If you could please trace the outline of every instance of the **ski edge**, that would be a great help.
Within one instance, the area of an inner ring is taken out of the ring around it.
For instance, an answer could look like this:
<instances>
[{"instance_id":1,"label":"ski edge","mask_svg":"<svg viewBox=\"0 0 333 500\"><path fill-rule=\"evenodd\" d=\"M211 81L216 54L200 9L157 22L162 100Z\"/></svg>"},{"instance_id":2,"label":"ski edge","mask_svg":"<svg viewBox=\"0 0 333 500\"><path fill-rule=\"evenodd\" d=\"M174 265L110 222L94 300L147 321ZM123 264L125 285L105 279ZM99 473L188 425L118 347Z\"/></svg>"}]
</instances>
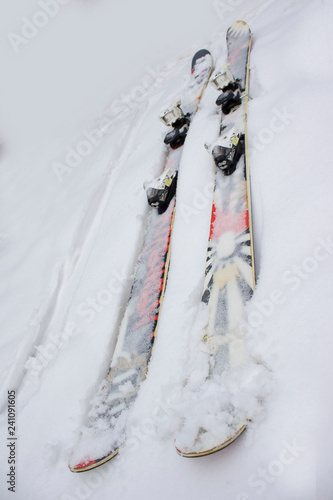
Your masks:
<instances>
[{"instance_id":1,"label":"ski edge","mask_svg":"<svg viewBox=\"0 0 333 500\"><path fill-rule=\"evenodd\" d=\"M159 300L159 310L158 317L153 334L153 339L154 339L151 350L150 355L149 361L150 361L152 355L154 350L155 342L156 337L160 318L161 309L165 294L168 277L169 267L170 267L171 251L172 231L174 222L176 207L176 193L171 201L173 205L172 217L171 218L169 234L169 240L167 253L165 257L165 265L164 272L162 289L161 294ZM147 378L149 369L149 362L146 369L145 379Z\"/></svg>"},{"instance_id":2,"label":"ski edge","mask_svg":"<svg viewBox=\"0 0 333 500\"><path fill-rule=\"evenodd\" d=\"M252 43L252 33L249 28L250 35L249 48L249 53L247 62L246 75L246 83L245 94L243 98L244 102L244 116L245 138L245 151L244 158L245 162L246 180L247 201L249 218L250 246L251 250L252 264L252 275L253 291L256 286L255 259L254 248L253 226L252 209L251 182L251 177L249 161L248 131L247 123L248 121L248 113L249 91L250 58L250 55Z\"/></svg>"}]
</instances>

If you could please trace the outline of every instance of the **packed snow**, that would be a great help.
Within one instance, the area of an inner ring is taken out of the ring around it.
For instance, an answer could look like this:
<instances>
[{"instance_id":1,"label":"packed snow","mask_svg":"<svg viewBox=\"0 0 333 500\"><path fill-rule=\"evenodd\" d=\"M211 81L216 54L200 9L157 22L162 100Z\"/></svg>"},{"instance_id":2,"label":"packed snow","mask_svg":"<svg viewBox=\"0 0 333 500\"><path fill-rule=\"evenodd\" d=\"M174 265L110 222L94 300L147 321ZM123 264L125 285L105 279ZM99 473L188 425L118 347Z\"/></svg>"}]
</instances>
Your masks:
<instances>
[{"instance_id":1,"label":"packed snow","mask_svg":"<svg viewBox=\"0 0 333 500\"><path fill-rule=\"evenodd\" d=\"M210 4L218 21L193 38L197 26L194 12L190 39L176 50L176 42L163 51L164 65L159 58L159 71L131 75L133 87L118 97L96 87L89 102L68 119L65 107L50 101L48 122L44 109L35 111L46 124L29 132L27 116L17 123L17 140L15 144L15 125L7 116L0 128L3 138L1 164L2 191L1 248L2 309L1 362L1 410L0 497L32 500L48 498L58 500L169 498L247 500L331 500L333 493L330 422L332 411L332 307L333 239L330 228L333 218L332 188L333 180L329 148L332 117L333 37L331 26L333 7L331 0L256 0L249 2L225 0ZM216 89L208 86L185 143L180 166L168 281L147 379L143 382L137 399L128 412L124 443L117 457L94 471L73 475L67 467L82 425L86 423L92 400L110 365L149 211L143 183L161 175L165 158L164 135L168 130L157 118L189 82L191 58L197 49L206 48L213 54L216 69L226 60L225 32L235 19L244 19L252 29L253 43L250 59L250 93L248 129L257 286L243 320L251 361L220 382L206 384L207 358L199 346L205 318L200 305L204 274L215 168L204 146L216 140L220 118L216 110ZM231 446L211 456L194 459L181 458L174 447L192 441L201 419L217 440L226 436L230 405L242 420L251 419L247 429ZM57 14L64 24L82 11L87 15L96 7L100 17L105 4L94 7L88 2L64 3ZM27 50L26 68L42 44L42 31L26 47L12 40L19 51ZM44 35L60 39L62 33L51 22ZM108 63L101 56L94 64L94 71ZM72 87L73 99L83 99L83 89L77 94ZM55 95L44 93L45 106ZM3 32L7 34L14 26L7 24ZM83 59L85 47L76 49ZM9 490L12 475L15 492ZM142 23L150 24L141 11Z\"/></svg>"}]
</instances>

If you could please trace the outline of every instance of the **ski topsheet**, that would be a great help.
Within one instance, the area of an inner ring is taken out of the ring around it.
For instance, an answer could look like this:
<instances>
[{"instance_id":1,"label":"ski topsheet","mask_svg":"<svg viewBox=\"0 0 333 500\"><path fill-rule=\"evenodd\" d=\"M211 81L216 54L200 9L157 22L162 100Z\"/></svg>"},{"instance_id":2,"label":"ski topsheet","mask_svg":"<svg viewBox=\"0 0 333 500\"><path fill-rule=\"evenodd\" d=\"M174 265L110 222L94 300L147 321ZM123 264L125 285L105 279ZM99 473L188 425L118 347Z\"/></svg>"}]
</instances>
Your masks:
<instances>
[{"instance_id":1,"label":"ski topsheet","mask_svg":"<svg viewBox=\"0 0 333 500\"><path fill-rule=\"evenodd\" d=\"M175 194L166 209L162 213L154 207L150 212L143 246L137 262L131 292L120 328L108 375L101 385L93 401L88 417L88 424L82 428L81 436L72 454L69 467L72 472L83 472L94 468L108 461L118 453L119 446L125 441L126 423L130 408L137 396L141 382L145 379L153 347L161 305L165 289L170 257L170 242L176 199ZM195 54L192 61L190 82L184 92L182 103L182 108L188 124L195 113L211 74L213 63L211 54L203 49ZM177 143L174 149L169 148L164 171L171 169L178 171L183 148Z\"/></svg>"},{"instance_id":2,"label":"ski topsheet","mask_svg":"<svg viewBox=\"0 0 333 500\"><path fill-rule=\"evenodd\" d=\"M196 322L203 327L199 349L200 355L205 356L204 373L201 387L191 386L191 380L187 383L192 406L175 441L177 450L182 456L193 457L208 455L225 447L234 441L246 428L247 418L243 410L240 395L244 370L247 360L245 341L240 324L243 317L246 302L251 298L255 284L254 261L251 215L250 182L247 149L247 132L246 127L248 107L249 65L249 57L251 41L251 31L245 22L239 20L229 28L227 33L228 67L235 80L233 89L237 88L237 97L232 100L237 103L237 107L230 112L227 101L222 108L220 136L216 144L208 148L212 153L216 162L215 187L213 200L204 284L200 310ZM217 144L226 149L213 149Z\"/></svg>"}]
</instances>

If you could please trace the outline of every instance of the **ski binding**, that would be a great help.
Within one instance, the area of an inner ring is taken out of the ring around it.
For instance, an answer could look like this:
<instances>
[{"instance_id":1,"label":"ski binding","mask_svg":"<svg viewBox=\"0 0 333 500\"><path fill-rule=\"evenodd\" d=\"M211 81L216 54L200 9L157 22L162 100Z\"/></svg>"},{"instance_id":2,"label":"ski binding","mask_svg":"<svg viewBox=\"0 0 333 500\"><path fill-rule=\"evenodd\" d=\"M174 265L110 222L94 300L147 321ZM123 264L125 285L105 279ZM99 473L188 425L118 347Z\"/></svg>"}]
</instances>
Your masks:
<instances>
[{"instance_id":1,"label":"ski binding","mask_svg":"<svg viewBox=\"0 0 333 500\"><path fill-rule=\"evenodd\" d=\"M181 108L181 100L179 99L177 100L172 102L169 108L167 109L162 113L161 112L160 118L163 123L168 126L173 126L178 119L182 119L184 116L183 112Z\"/></svg>"},{"instance_id":2,"label":"ski binding","mask_svg":"<svg viewBox=\"0 0 333 500\"><path fill-rule=\"evenodd\" d=\"M168 145L173 149L176 149L184 144L187 133L189 128L190 122L188 115L185 116L181 108L181 100L175 100L168 109L163 112L160 116L161 121L168 126L172 126L173 130L165 136L164 143Z\"/></svg>"},{"instance_id":3,"label":"ski binding","mask_svg":"<svg viewBox=\"0 0 333 500\"><path fill-rule=\"evenodd\" d=\"M230 175L234 172L240 157L244 151L244 135L237 130L236 127L232 127L229 131L222 135L212 144L210 146L206 144L205 147L212 155L216 165L219 168L223 171L224 175Z\"/></svg>"},{"instance_id":4,"label":"ski binding","mask_svg":"<svg viewBox=\"0 0 333 500\"><path fill-rule=\"evenodd\" d=\"M156 179L151 181L144 184L144 188L145 188L149 205L158 209L160 213L164 212L167 208L174 194L176 189L177 177L177 171L169 167L161 176Z\"/></svg>"},{"instance_id":5,"label":"ski binding","mask_svg":"<svg viewBox=\"0 0 333 500\"><path fill-rule=\"evenodd\" d=\"M240 84L234 77L231 71L230 65L231 64L227 63L219 70L214 74L210 81L210 82L215 89L222 91L222 94L217 98L216 103L217 105L222 107L222 112L226 115L228 114L237 107L241 104L241 91Z\"/></svg>"}]
</instances>

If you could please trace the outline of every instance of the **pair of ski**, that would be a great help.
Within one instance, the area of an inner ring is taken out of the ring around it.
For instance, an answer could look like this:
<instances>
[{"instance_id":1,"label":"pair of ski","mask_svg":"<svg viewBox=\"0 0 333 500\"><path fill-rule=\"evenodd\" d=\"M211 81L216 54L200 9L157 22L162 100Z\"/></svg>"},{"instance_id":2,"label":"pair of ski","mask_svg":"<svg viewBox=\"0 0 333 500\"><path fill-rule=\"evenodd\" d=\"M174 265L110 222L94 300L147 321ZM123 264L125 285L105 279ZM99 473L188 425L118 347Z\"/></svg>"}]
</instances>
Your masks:
<instances>
[{"instance_id":1,"label":"pair of ski","mask_svg":"<svg viewBox=\"0 0 333 500\"><path fill-rule=\"evenodd\" d=\"M155 338L160 310L165 290L170 258L170 240L176 204L176 191L177 175L186 134L212 72L213 62L211 54L206 50L201 50L193 57L191 69L192 77L182 104L178 101L161 116L162 121L174 129L166 136L165 141L170 147L163 174L159 179L145 186L149 203L153 208L149 217L144 244L137 263L131 292L119 332L116 346L108 374L92 402L88 423L82 430L80 438L73 452L69 467L74 473L90 470L108 461L117 454L125 436L128 413L137 396L141 383L146 376ZM208 379L228 373L245 362L244 349L245 340L241 334L239 324L247 301L251 296L255 285L249 176L247 157L247 136L246 131L251 33L245 21L237 21L227 31L228 64L215 74L211 81L216 88L222 92L216 103L222 107L220 134L218 140L208 148L216 163L215 187L213 201L202 304L206 311L207 320L202 339L209 361ZM204 425L200 426L192 443L182 447L176 442L177 451L183 456L192 457L207 455L219 450L231 443L245 430L247 422L232 416L232 408L228 408L230 415L227 438L215 443Z\"/></svg>"}]
</instances>

